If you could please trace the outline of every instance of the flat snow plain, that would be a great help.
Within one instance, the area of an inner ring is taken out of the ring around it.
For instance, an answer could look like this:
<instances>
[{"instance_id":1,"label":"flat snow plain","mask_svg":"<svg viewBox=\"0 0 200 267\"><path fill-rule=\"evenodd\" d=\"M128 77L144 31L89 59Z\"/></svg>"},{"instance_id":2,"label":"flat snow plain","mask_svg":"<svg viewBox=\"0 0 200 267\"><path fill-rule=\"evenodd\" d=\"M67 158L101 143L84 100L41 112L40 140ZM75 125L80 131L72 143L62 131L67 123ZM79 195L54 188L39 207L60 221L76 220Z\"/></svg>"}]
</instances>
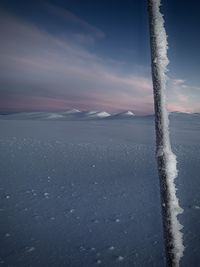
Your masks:
<instances>
[{"instance_id":1,"label":"flat snow plain","mask_svg":"<svg viewBox=\"0 0 200 267\"><path fill-rule=\"evenodd\" d=\"M84 267L97 266L112 267L153 266L160 267L165 266L164 259L164 243L162 235L162 224L160 203L159 182L156 168L155 153L155 138L153 117L135 117L130 119L77 121L61 121L53 120L49 121L29 120L0 120L1 129L0 136L0 192L1 196L0 211L0 266L51 266ZM179 173L177 180L178 194L181 206L186 210L179 218L184 227L184 242L186 246L185 254L180 266L197 266L200 261L200 237L199 233L200 217L200 198L199 190L200 186L199 171L200 167L199 124L199 118L189 116L173 115L171 119L171 133L173 149L177 156Z\"/></svg>"}]
</instances>

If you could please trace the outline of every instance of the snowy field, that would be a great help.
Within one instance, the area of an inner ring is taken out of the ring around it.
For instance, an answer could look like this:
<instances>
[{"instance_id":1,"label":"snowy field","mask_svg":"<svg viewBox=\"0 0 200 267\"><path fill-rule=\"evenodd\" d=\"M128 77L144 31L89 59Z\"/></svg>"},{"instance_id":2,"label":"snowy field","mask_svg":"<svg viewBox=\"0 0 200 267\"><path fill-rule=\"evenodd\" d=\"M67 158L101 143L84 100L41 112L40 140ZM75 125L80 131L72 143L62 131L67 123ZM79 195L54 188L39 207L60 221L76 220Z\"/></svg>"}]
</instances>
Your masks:
<instances>
[{"instance_id":1,"label":"snowy field","mask_svg":"<svg viewBox=\"0 0 200 267\"><path fill-rule=\"evenodd\" d=\"M16 118L0 120L1 129L0 136L0 176L1 180L0 189L1 198L0 207L0 266L40 266L47 266L88 267L93 266L116 267L149 266L164 267L164 243L162 235L162 226L159 189L159 182L154 154L155 150L154 124L153 117L134 117L128 118L122 114L115 119L109 119L106 114L100 114L101 119L81 120L65 120L55 116L48 120L28 119L20 120ZM199 177L200 169L200 151L199 138L200 117L193 115L173 114L171 118L171 133L173 149L177 155L179 174L177 179L178 195L181 205L185 210L184 214L180 216L180 220L184 227L184 242L186 246L185 254L180 266L200 266L200 236L199 232L200 218L200 181Z\"/></svg>"}]
</instances>

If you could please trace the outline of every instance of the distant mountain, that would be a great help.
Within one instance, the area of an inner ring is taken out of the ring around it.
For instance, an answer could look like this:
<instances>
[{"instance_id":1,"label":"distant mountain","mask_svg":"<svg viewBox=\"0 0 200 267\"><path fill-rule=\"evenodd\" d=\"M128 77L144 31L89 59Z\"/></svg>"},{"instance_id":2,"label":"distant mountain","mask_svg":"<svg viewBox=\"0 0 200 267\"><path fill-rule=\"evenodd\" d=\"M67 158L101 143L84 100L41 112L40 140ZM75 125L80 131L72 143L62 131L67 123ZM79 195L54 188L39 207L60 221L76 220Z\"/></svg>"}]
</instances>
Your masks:
<instances>
[{"instance_id":1,"label":"distant mountain","mask_svg":"<svg viewBox=\"0 0 200 267\"><path fill-rule=\"evenodd\" d=\"M110 118L115 119L131 118L132 118L136 115L131 111L124 111L126 112L117 113L112 115Z\"/></svg>"},{"instance_id":2,"label":"distant mountain","mask_svg":"<svg viewBox=\"0 0 200 267\"><path fill-rule=\"evenodd\" d=\"M48 119L51 120L64 118L64 115L56 113L51 113L46 116L48 117L44 117L44 119Z\"/></svg>"},{"instance_id":3,"label":"distant mountain","mask_svg":"<svg viewBox=\"0 0 200 267\"><path fill-rule=\"evenodd\" d=\"M118 114L124 117L131 117L136 115L131 111L127 111L125 112L120 113Z\"/></svg>"},{"instance_id":4,"label":"distant mountain","mask_svg":"<svg viewBox=\"0 0 200 267\"><path fill-rule=\"evenodd\" d=\"M178 117L176 118L181 117L187 117L185 118L190 117L200 117L200 113L184 112L175 111L173 112L169 112L169 117ZM153 114L149 114L151 115L147 115L141 116L144 118L153 118L156 116Z\"/></svg>"},{"instance_id":5,"label":"distant mountain","mask_svg":"<svg viewBox=\"0 0 200 267\"><path fill-rule=\"evenodd\" d=\"M93 115L97 113L99 111L86 111L85 114L87 116Z\"/></svg>"},{"instance_id":6,"label":"distant mountain","mask_svg":"<svg viewBox=\"0 0 200 267\"><path fill-rule=\"evenodd\" d=\"M74 114L81 113L81 111L77 109L70 109L72 110L63 111L65 112L61 112L59 113L65 115L70 114Z\"/></svg>"},{"instance_id":7,"label":"distant mountain","mask_svg":"<svg viewBox=\"0 0 200 267\"><path fill-rule=\"evenodd\" d=\"M111 116L111 114L110 114L105 111L101 111L101 112L90 113L88 114L88 118L106 118Z\"/></svg>"},{"instance_id":8,"label":"distant mountain","mask_svg":"<svg viewBox=\"0 0 200 267\"><path fill-rule=\"evenodd\" d=\"M104 119L112 116L111 115L111 114L105 111L80 111L76 109L71 109L73 110L68 110L60 112L25 112L15 113L3 115L0 116L0 119L15 120L85 120L100 119Z\"/></svg>"},{"instance_id":9,"label":"distant mountain","mask_svg":"<svg viewBox=\"0 0 200 267\"><path fill-rule=\"evenodd\" d=\"M175 112L171 112L170 111L169 116L176 117L200 117L200 113L185 112L173 111Z\"/></svg>"},{"instance_id":10,"label":"distant mountain","mask_svg":"<svg viewBox=\"0 0 200 267\"><path fill-rule=\"evenodd\" d=\"M118 113L111 114L105 111L81 111L77 109L70 109L72 110L68 110L60 112L24 112L8 114L0 114L0 119L13 120L60 120L64 121L75 120L107 120L128 119L138 118L149 119L153 119L154 115L137 116L131 111L126 111ZM177 112L176 112L170 112L169 114L170 118L178 118L182 119L195 118L200 118L200 113Z\"/></svg>"}]
</instances>

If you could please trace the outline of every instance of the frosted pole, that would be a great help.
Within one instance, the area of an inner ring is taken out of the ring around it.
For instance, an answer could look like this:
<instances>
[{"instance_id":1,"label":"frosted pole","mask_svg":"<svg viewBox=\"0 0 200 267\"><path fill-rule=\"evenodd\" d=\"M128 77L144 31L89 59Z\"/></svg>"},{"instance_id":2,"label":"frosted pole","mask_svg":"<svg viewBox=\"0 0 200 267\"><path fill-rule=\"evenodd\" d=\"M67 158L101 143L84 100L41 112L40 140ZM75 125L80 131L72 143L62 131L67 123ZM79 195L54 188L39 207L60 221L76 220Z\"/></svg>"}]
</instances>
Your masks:
<instances>
[{"instance_id":1,"label":"frosted pole","mask_svg":"<svg viewBox=\"0 0 200 267\"><path fill-rule=\"evenodd\" d=\"M155 121L156 135L156 153L160 183L162 207L162 212L164 233L166 252L166 258L167 266L179 267L180 260L183 255L184 248L183 241L183 235L181 231L183 227L178 220L177 216L183 212L183 210L179 205L179 201L176 195L175 179L178 173L176 165L177 165L176 156L172 153L169 135L169 128L168 113L166 107L166 100L165 93L167 76L166 75L168 62L167 51L168 48L166 32L164 26L164 21L163 16L160 11L160 0L148 0L149 23L150 27L150 40L151 50L152 70L152 74L154 97Z\"/></svg>"}]
</instances>

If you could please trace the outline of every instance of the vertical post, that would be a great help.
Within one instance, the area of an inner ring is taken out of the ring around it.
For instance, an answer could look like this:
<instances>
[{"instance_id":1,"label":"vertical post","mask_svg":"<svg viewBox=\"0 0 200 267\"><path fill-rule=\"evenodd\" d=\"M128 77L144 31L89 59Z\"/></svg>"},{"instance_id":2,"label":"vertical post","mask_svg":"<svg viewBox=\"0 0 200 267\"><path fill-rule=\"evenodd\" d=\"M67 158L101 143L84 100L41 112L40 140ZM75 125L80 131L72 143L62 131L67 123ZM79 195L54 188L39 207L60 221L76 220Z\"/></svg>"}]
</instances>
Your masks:
<instances>
[{"instance_id":1,"label":"vertical post","mask_svg":"<svg viewBox=\"0 0 200 267\"><path fill-rule=\"evenodd\" d=\"M182 213L182 209L179 207L178 200L176 196L176 189L174 181L177 175L176 162L176 158L171 149L168 126L168 114L166 108L165 92L166 84L166 74L168 62L167 53L167 39L164 24L164 20L162 15L160 12L160 0L148 0L148 9L150 33L151 57L152 78L153 84L155 119L156 141L156 147L158 171L160 180L161 203L164 235L166 255L166 265L169 267L179 266L179 261L183 254L184 247L182 241L182 234L180 231L182 227L177 218L178 214Z\"/></svg>"}]
</instances>

